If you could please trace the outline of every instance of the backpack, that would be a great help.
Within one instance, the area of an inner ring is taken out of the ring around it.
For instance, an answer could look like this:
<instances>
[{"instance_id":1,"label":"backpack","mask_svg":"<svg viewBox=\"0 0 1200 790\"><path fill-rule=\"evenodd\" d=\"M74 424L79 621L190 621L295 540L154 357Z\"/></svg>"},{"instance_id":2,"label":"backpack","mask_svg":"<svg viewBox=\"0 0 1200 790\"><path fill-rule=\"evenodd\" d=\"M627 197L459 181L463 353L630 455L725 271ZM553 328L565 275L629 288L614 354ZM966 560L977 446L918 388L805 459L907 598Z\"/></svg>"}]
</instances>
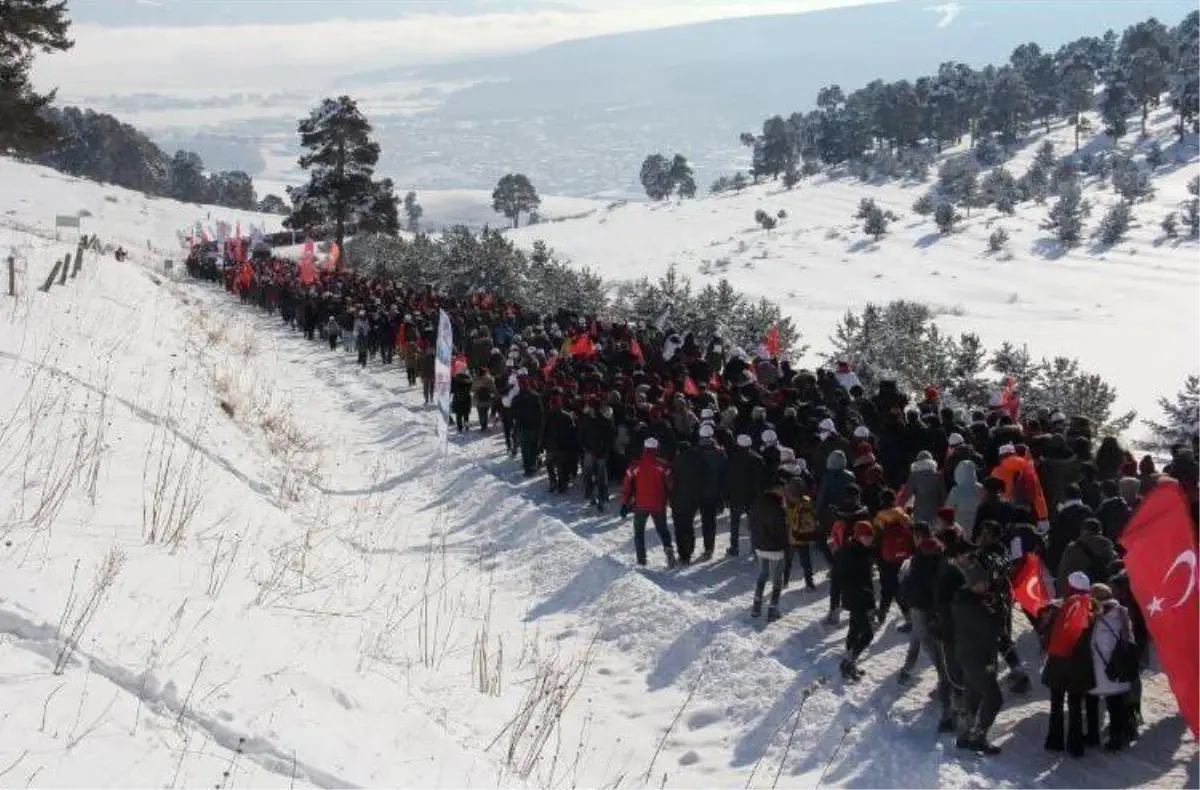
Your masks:
<instances>
[{"instance_id":1,"label":"backpack","mask_svg":"<svg viewBox=\"0 0 1200 790\"><path fill-rule=\"evenodd\" d=\"M789 543L793 546L805 545L816 540L819 535L819 523L811 498L804 496L797 503L787 508L789 533Z\"/></svg>"}]
</instances>

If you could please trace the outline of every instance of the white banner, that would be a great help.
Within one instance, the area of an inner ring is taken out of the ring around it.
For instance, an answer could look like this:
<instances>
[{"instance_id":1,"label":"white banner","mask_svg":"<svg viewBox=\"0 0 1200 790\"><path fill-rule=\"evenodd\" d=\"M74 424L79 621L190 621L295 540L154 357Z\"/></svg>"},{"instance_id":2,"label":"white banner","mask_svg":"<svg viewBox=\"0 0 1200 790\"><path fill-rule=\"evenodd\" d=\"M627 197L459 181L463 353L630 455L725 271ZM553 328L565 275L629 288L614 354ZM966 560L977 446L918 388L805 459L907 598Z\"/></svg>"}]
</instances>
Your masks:
<instances>
[{"instance_id":1,"label":"white banner","mask_svg":"<svg viewBox=\"0 0 1200 790\"><path fill-rule=\"evenodd\" d=\"M435 401L438 411L437 436L443 453L448 445L448 429L450 418L450 396L451 370L453 351L453 340L452 329L449 318L445 311L439 311L439 324L436 343L435 378Z\"/></svg>"}]
</instances>

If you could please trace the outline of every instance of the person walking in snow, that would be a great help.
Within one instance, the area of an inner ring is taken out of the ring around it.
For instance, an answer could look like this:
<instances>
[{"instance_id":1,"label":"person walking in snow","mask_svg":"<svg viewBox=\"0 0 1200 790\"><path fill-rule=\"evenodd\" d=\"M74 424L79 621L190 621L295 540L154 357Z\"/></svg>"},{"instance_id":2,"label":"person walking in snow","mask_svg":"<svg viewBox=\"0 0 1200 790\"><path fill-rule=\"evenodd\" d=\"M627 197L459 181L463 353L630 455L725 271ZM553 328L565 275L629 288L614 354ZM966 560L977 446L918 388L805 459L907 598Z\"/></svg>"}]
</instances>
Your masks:
<instances>
[{"instance_id":1,"label":"person walking in snow","mask_svg":"<svg viewBox=\"0 0 1200 790\"><path fill-rule=\"evenodd\" d=\"M336 350L340 334L340 327L335 318L330 316L324 328L324 332L331 351Z\"/></svg>"},{"instance_id":2,"label":"person walking in snow","mask_svg":"<svg viewBox=\"0 0 1200 790\"><path fill-rule=\"evenodd\" d=\"M668 528L666 513L671 487L671 467L658 455L659 443L655 437L648 437L644 442L640 459L629 468L623 481L621 519L626 518L631 510L634 514L634 539L637 564L644 567L647 563L645 536L646 521L652 522L664 549L668 569L674 569L676 560L671 534Z\"/></svg>"},{"instance_id":3,"label":"person walking in snow","mask_svg":"<svg viewBox=\"0 0 1200 790\"><path fill-rule=\"evenodd\" d=\"M486 367L480 367L476 376L472 383L472 392L481 432L487 432L489 427L489 419L496 387L494 378Z\"/></svg>"},{"instance_id":4,"label":"person walking in snow","mask_svg":"<svg viewBox=\"0 0 1200 790\"><path fill-rule=\"evenodd\" d=\"M451 394L451 411L455 420L458 433L464 433L469 427L470 418L472 381L469 373L465 370L461 370L452 376L450 384ZM367 352L363 349L360 353L360 358Z\"/></svg>"},{"instance_id":5,"label":"person walking in snow","mask_svg":"<svg viewBox=\"0 0 1200 790\"><path fill-rule=\"evenodd\" d=\"M991 582L987 570L973 561L964 567L964 584L955 594L952 606L954 623L956 656L962 673L964 689L963 712L963 730L956 742L957 747L988 755L998 754L1000 749L989 742L987 735L1003 703L1003 697L998 680L997 662L1000 638L1003 631L1003 619L990 596Z\"/></svg>"},{"instance_id":6,"label":"person walking in snow","mask_svg":"<svg viewBox=\"0 0 1200 790\"><path fill-rule=\"evenodd\" d=\"M876 605L872 570L874 557L873 546L875 535L874 527L868 521L859 521L852 526L853 536L839 552L837 573L841 591L841 601L849 613L849 626L845 643L846 653L840 665L841 676L851 683L861 679L863 674L857 665L859 658L873 640L874 632L870 616Z\"/></svg>"},{"instance_id":7,"label":"person walking in snow","mask_svg":"<svg viewBox=\"0 0 1200 790\"><path fill-rule=\"evenodd\" d=\"M862 504L860 490L856 484L850 483L842 490L843 501L840 508L835 511L836 519L830 528L828 537L825 542L825 553L830 558L829 575L829 611L824 623L836 626L839 622L841 609L844 603L842 592L842 564L838 556L852 543L855 528L858 523L869 523L869 513L866 507Z\"/></svg>"},{"instance_id":8,"label":"person walking in snow","mask_svg":"<svg viewBox=\"0 0 1200 790\"><path fill-rule=\"evenodd\" d=\"M749 434L739 434L736 440L736 446L730 458L728 474L728 493L730 516L730 545L727 551L728 556L738 556L740 551L739 538L739 530L742 517L748 515L758 495L763 489L765 478L765 464L761 456L752 449L753 440Z\"/></svg>"},{"instance_id":9,"label":"person walking in snow","mask_svg":"<svg viewBox=\"0 0 1200 790\"><path fill-rule=\"evenodd\" d=\"M879 603L875 616L878 625L883 626L892 602L896 601L904 617L903 631L907 631L911 626L908 621L907 605L898 598L900 567L912 556L913 542L911 530L912 522L904 510L896 506L895 493L886 488L879 497L883 507L875 517L875 525L878 530L878 562L880 594Z\"/></svg>"},{"instance_id":10,"label":"person walking in snow","mask_svg":"<svg viewBox=\"0 0 1200 790\"><path fill-rule=\"evenodd\" d=\"M778 475L773 486L759 495L754 504L750 523L759 571L755 586L751 617L757 617L761 615L766 583L770 580L771 588L767 614L767 623L779 619L779 603L783 585L784 562L790 547L789 542L787 508L799 496L799 488L790 486L792 476L784 471Z\"/></svg>"},{"instance_id":11,"label":"person walking in snow","mask_svg":"<svg viewBox=\"0 0 1200 790\"><path fill-rule=\"evenodd\" d=\"M598 511L602 512L609 497L608 486L608 459L614 448L616 437L616 428L613 421L611 408L606 406L598 408L596 403L589 400L585 405L580 426L580 446L583 453L582 470L585 497L596 506Z\"/></svg>"},{"instance_id":12,"label":"person walking in snow","mask_svg":"<svg viewBox=\"0 0 1200 790\"><path fill-rule=\"evenodd\" d=\"M898 498L898 504L904 505L911 499L913 503L913 519L932 524L939 510L946 498L946 491L944 482L935 460L929 451L921 450L910 468L908 480Z\"/></svg>"}]
</instances>

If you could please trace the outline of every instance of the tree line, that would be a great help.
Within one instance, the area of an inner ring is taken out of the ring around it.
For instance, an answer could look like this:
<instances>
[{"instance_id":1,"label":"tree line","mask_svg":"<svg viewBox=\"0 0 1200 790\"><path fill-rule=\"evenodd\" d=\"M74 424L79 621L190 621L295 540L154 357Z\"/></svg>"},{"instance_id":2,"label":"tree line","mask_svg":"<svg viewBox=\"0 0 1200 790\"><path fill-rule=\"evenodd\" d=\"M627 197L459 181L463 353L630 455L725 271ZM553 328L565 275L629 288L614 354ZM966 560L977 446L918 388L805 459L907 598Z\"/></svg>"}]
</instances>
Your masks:
<instances>
[{"instance_id":1,"label":"tree line","mask_svg":"<svg viewBox=\"0 0 1200 790\"><path fill-rule=\"evenodd\" d=\"M1159 105L1164 95L1176 116L1175 129L1180 138L1189 130L1200 131L1200 12L1193 11L1172 29L1153 18L1132 25L1120 35L1111 30L1098 37L1085 37L1064 45L1051 54L1032 42L1017 46L1006 64L975 69L958 61L942 63L936 74L888 83L878 79L848 94L836 83L819 89L814 110L767 118L760 133L742 133L741 142L752 150L751 179L783 178L788 188L825 167L861 161L878 150L900 156L905 170L927 168L932 160L921 150L926 143L937 152L966 138L971 146L1014 147L1037 125L1048 131L1051 121L1065 119L1075 127L1077 149L1080 135L1092 132L1083 113L1096 110L1104 123L1103 132L1117 140L1129 134L1129 117L1138 116L1143 134L1149 111ZM728 181L713 191L732 186Z\"/></svg>"}]
</instances>

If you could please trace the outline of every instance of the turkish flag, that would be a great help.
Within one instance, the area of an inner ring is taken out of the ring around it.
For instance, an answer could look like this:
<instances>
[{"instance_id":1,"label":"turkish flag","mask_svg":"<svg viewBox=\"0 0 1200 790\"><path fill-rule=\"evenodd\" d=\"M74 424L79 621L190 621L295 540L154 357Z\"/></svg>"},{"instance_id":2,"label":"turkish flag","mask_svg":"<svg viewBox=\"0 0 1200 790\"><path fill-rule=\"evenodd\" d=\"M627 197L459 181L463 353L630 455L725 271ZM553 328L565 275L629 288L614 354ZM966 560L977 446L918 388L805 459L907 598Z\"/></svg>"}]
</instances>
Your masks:
<instances>
[{"instance_id":1,"label":"turkish flag","mask_svg":"<svg viewBox=\"0 0 1200 790\"><path fill-rule=\"evenodd\" d=\"M1200 734L1200 602L1197 590L1197 543L1190 516L1187 498L1179 482L1164 477L1155 486L1135 512L1119 539L1127 552L1124 560L1132 591L1144 614L1147 627L1183 717L1195 736Z\"/></svg>"},{"instance_id":2,"label":"turkish flag","mask_svg":"<svg viewBox=\"0 0 1200 790\"><path fill-rule=\"evenodd\" d=\"M630 351L633 357L640 363L644 364L645 361L642 350L638 341L635 338L630 345Z\"/></svg>"},{"instance_id":3,"label":"turkish flag","mask_svg":"<svg viewBox=\"0 0 1200 790\"><path fill-rule=\"evenodd\" d=\"M1047 653L1052 656L1066 658L1072 656L1080 639L1085 636L1092 619L1090 593L1085 592L1071 595L1063 602L1060 610L1053 622L1047 642Z\"/></svg>"},{"instance_id":4,"label":"turkish flag","mask_svg":"<svg viewBox=\"0 0 1200 790\"><path fill-rule=\"evenodd\" d=\"M779 356L780 350L779 331L777 325L772 325L766 335L765 344L770 357L775 358Z\"/></svg>"},{"instance_id":5,"label":"turkish flag","mask_svg":"<svg viewBox=\"0 0 1200 790\"><path fill-rule=\"evenodd\" d=\"M576 357L589 357L595 353L595 347L589 335L581 335L572 345L570 353Z\"/></svg>"},{"instance_id":6,"label":"turkish flag","mask_svg":"<svg viewBox=\"0 0 1200 790\"><path fill-rule=\"evenodd\" d=\"M1046 589L1043 577L1043 569L1040 557L1033 553L1027 553L1021 560L1013 580L1013 598L1030 617L1036 618L1041 610L1050 602L1051 598Z\"/></svg>"},{"instance_id":7,"label":"turkish flag","mask_svg":"<svg viewBox=\"0 0 1200 790\"><path fill-rule=\"evenodd\" d=\"M697 386L691 376L686 376L683 386L683 390L686 395L694 398L700 394Z\"/></svg>"}]
</instances>

